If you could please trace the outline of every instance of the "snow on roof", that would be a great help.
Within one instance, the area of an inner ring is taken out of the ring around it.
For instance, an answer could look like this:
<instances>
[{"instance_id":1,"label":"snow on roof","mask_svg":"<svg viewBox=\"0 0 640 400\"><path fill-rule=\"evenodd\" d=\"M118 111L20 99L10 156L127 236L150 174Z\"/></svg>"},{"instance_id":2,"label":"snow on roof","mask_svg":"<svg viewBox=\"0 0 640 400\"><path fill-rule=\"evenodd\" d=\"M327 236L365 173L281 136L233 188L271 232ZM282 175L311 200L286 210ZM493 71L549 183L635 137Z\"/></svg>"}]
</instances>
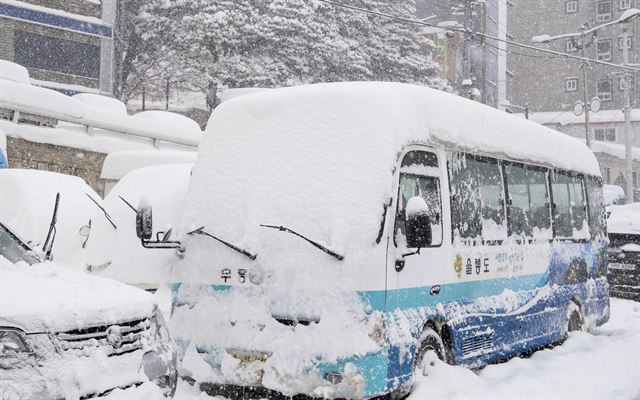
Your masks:
<instances>
[{"instance_id":1,"label":"snow on roof","mask_svg":"<svg viewBox=\"0 0 640 400\"><path fill-rule=\"evenodd\" d=\"M80 93L71 97L82 102L95 109L106 113L110 113L120 115L127 115L127 108L125 104L121 101L110 97L97 94L87 93Z\"/></svg>"},{"instance_id":2,"label":"snow on roof","mask_svg":"<svg viewBox=\"0 0 640 400\"><path fill-rule=\"evenodd\" d=\"M600 176L599 167L594 155L585 145L566 135L481 104L429 88L397 83L334 83L278 89L238 97L222 104L213 112L200 146L186 203L182 233L205 226L221 237L258 253L262 260L282 265L305 264L311 269L326 267L326 256L312 247L305 250L297 238L261 229L260 224L284 225L324 244L335 252L345 255L345 263L355 262L373 246L379 231L383 207L392 196L393 174L399 151L411 144L443 144L455 149L474 151L517 160L529 160ZM189 235L183 279L198 279L199 273L186 266L190 260L211 260L209 250L188 243L207 240ZM230 250L216 251L216 262L237 263L240 256Z\"/></svg>"},{"instance_id":3,"label":"snow on roof","mask_svg":"<svg viewBox=\"0 0 640 400\"><path fill-rule=\"evenodd\" d=\"M28 70L24 67L18 64L4 60L0 59L0 79L2 79L24 84L30 84Z\"/></svg>"},{"instance_id":4,"label":"snow on roof","mask_svg":"<svg viewBox=\"0 0 640 400\"><path fill-rule=\"evenodd\" d=\"M72 13L57 9L48 7L41 6L22 1L16 0L2 0L2 3L8 4L41 12L54 15L70 18L77 20L84 21L93 24L106 25L103 21L98 18Z\"/></svg>"},{"instance_id":5,"label":"snow on roof","mask_svg":"<svg viewBox=\"0 0 640 400\"><path fill-rule=\"evenodd\" d=\"M613 233L627 233L640 235L640 203L630 203L632 204L618 205L613 205L609 207L611 213L607 221L608 232Z\"/></svg>"},{"instance_id":6,"label":"snow on roof","mask_svg":"<svg viewBox=\"0 0 640 400\"><path fill-rule=\"evenodd\" d=\"M529 114L529 119L540 124L557 124L561 126L575 124L584 125L584 115L577 116L570 110L568 111L537 112ZM601 123L624 123L624 113L617 109L611 110L602 110L597 113L590 112L590 123L596 124ZM640 121L640 109L631 109L631 121L636 122ZM515 114L516 115L524 118L524 114L520 113Z\"/></svg>"},{"instance_id":7,"label":"snow on roof","mask_svg":"<svg viewBox=\"0 0 640 400\"><path fill-rule=\"evenodd\" d=\"M603 153L608 154L621 159L625 159L625 145L613 143L598 141L591 141L591 148L594 153ZM632 158L635 160L640 160L640 148L636 147L632 147Z\"/></svg>"},{"instance_id":8,"label":"snow on roof","mask_svg":"<svg viewBox=\"0 0 640 400\"><path fill-rule=\"evenodd\" d=\"M100 178L114 180L120 179L131 171L144 167L165 164L171 164L194 163L198 154L194 151L174 151L168 150L164 151L150 150L131 150L127 151L119 151L108 154L104 161Z\"/></svg>"}]
</instances>

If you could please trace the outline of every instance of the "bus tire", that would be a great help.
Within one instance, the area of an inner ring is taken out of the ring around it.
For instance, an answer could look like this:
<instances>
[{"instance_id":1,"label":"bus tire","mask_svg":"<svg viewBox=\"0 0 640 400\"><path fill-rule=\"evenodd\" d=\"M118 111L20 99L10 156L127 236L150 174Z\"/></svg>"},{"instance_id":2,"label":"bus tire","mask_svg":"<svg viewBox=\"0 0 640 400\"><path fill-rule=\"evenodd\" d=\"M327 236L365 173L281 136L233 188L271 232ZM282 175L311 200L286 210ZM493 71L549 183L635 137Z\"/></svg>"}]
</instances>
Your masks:
<instances>
[{"instance_id":1,"label":"bus tire","mask_svg":"<svg viewBox=\"0 0 640 400\"><path fill-rule=\"evenodd\" d=\"M421 373L427 376L429 368L434 366L434 361L433 356L435 356L443 362L448 363L450 353L447 349L441 336L431 327L424 328L424 330L420 338L418 347L415 352L413 374Z\"/></svg>"},{"instance_id":2,"label":"bus tire","mask_svg":"<svg viewBox=\"0 0 640 400\"><path fill-rule=\"evenodd\" d=\"M567 333L575 331L584 331L584 318L582 314L581 307L575 301L571 301L567 309L567 319L565 332Z\"/></svg>"}]
</instances>

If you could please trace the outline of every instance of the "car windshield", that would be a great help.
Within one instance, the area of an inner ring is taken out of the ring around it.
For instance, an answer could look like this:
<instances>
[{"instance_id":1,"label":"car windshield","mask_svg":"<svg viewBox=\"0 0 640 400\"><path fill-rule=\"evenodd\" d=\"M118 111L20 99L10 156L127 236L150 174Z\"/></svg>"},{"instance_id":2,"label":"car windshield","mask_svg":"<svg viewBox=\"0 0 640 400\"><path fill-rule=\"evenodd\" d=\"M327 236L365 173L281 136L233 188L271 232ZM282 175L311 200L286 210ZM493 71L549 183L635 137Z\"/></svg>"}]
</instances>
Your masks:
<instances>
[{"instance_id":1,"label":"car windshield","mask_svg":"<svg viewBox=\"0 0 640 400\"><path fill-rule=\"evenodd\" d=\"M5 227L4 225L0 224L0 255L9 260L10 262L15 263L22 261L31 265L37 262L38 258L29 247L25 244L16 236Z\"/></svg>"}]
</instances>

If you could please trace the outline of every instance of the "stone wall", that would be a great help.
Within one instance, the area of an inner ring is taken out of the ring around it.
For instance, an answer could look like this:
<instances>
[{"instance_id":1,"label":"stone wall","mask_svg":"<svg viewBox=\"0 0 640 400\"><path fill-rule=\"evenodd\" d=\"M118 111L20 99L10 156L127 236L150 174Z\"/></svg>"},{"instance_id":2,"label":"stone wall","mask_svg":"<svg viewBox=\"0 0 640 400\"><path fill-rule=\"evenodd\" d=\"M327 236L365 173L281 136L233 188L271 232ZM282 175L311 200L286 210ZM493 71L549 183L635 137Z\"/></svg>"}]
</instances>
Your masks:
<instances>
[{"instance_id":1,"label":"stone wall","mask_svg":"<svg viewBox=\"0 0 640 400\"><path fill-rule=\"evenodd\" d=\"M102 11L101 2L93 2L85 0L22 0L28 3L44 7L60 10L79 15L101 18Z\"/></svg>"},{"instance_id":2,"label":"stone wall","mask_svg":"<svg viewBox=\"0 0 640 400\"><path fill-rule=\"evenodd\" d=\"M102 185L99 180L102 167L106 154L60 146L29 141L19 138L7 137L7 150L9 167L13 168L36 169L63 173L80 177L86 181L86 183L102 196Z\"/></svg>"}]
</instances>

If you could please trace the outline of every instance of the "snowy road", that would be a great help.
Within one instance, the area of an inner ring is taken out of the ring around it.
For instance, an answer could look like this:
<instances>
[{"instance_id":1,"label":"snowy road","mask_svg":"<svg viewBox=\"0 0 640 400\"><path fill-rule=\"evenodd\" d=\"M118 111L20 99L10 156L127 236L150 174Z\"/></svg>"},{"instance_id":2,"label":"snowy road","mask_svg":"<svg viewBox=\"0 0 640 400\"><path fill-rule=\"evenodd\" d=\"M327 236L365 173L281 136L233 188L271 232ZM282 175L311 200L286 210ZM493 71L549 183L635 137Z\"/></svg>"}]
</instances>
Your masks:
<instances>
[{"instance_id":1,"label":"snowy road","mask_svg":"<svg viewBox=\"0 0 640 400\"><path fill-rule=\"evenodd\" d=\"M536 352L528 359L515 358L502 364L488 366L476 373L464 368L438 363L427 377L420 377L409 399L497 399L624 399L635 400L640 399L640 303L611 298L611 318L609 322L592 333L572 333L566 342L557 347ZM154 387L143 386L136 389L112 394L108 399L154 399ZM214 398L196 391L184 383L179 386L175 399L182 400L208 400Z\"/></svg>"}]
</instances>

